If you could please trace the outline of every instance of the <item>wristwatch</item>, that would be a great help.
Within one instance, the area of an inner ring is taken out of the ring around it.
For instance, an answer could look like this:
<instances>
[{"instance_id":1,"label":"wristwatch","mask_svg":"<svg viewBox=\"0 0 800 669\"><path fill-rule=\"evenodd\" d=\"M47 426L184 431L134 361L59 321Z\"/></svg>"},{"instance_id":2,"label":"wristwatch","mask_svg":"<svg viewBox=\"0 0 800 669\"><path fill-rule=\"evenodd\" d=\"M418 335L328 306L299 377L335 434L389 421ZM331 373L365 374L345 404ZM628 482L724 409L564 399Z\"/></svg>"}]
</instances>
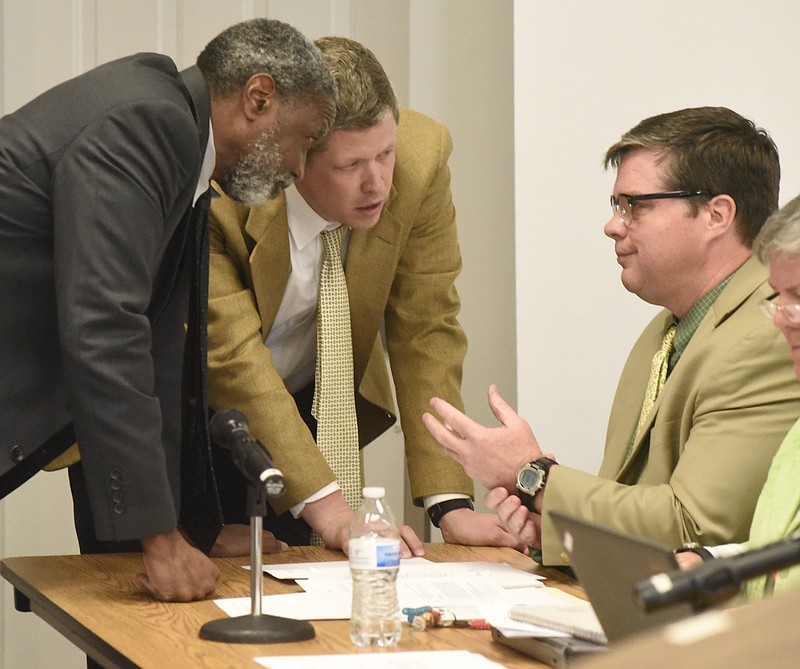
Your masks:
<instances>
[{"instance_id":1,"label":"wristwatch","mask_svg":"<svg viewBox=\"0 0 800 669\"><path fill-rule=\"evenodd\" d=\"M545 487L550 468L558 463L550 458L542 457L535 460L522 466L518 471L516 477L516 486L519 492L519 496L522 502L529 510L534 511L534 496Z\"/></svg>"},{"instance_id":2,"label":"wristwatch","mask_svg":"<svg viewBox=\"0 0 800 669\"><path fill-rule=\"evenodd\" d=\"M677 555L681 553L690 552L694 553L700 557L704 562L715 559L715 556L706 548L702 545L696 542L690 542L685 544L672 552Z\"/></svg>"},{"instance_id":3,"label":"wristwatch","mask_svg":"<svg viewBox=\"0 0 800 669\"><path fill-rule=\"evenodd\" d=\"M439 528L439 524L443 516L454 509L467 508L474 511L474 506L472 500L467 498L455 498L431 505L427 510L429 518L434 527Z\"/></svg>"}]
</instances>

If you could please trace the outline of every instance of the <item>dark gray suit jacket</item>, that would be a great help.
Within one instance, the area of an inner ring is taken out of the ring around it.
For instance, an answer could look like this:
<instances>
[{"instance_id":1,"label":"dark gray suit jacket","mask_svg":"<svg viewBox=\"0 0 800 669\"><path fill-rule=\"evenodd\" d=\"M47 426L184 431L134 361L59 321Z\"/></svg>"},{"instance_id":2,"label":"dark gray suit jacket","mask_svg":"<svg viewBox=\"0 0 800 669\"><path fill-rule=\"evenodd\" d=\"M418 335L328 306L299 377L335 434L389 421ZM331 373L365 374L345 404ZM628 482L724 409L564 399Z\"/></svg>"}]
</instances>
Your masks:
<instances>
[{"instance_id":1,"label":"dark gray suit jacket","mask_svg":"<svg viewBox=\"0 0 800 669\"><path fill-rule=\"evenodd\" d=\"M171 59L157 54L139 54L103 65L48 91L0 121L0 437L0 496L12 490L75 438L79 442L97 535L100 540L126 540L168 531L176 527L179 502L179 467L181 436L181 375L190 269L184 259L190 211L208 138L209 100L205 83L196 67L179 74Z\"/></svg>"}]
</instances>

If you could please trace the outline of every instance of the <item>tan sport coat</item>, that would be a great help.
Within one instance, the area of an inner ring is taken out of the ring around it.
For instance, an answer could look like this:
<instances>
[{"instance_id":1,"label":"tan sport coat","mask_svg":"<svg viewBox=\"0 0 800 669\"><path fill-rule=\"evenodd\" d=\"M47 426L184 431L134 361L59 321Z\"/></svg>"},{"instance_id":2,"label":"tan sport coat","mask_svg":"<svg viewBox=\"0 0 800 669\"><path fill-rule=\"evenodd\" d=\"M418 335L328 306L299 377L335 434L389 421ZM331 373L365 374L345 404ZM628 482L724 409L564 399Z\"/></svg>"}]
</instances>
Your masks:
<instances>
[{"instance_id":1,"label":"tan sport coat","mask_svg":"<svg viewBox=\"0 0 800 669\"><path fill-rule=\"evenodd\" d=\"M553 470L543 498L543 554L545 565L566 563L557 534L546 516L554 509L675 547L692 540L707 545L746 540L757 499L773 457L785 435L800 414L800 389L784 337L760 311L758 302L775 294L766 280L767 269L753 257L741 267L707 313L666 382L627 463L624 458L639 415L652 359L673 316L665 310L653 319L636 343L622 373L609 420L604 457L598 477L562 465Z\"/></svg>"},{"instance_id":2,"label":"tan sport coat","mask_svg":"<svg viewBox=\"0 0 800 669\"><path fill-rule=\"evenodd\" d=\"M414 111L403 109L397 135L396 164L390 198L376 226L369 231L353 230L345 261L351 313L355 381L360 443L362 447L391 426L396 420L391 386L379 330L383 324L404 434L412 494L417 502L426 495L449 492L473 495L472 483L459 465L446 455L420 422L431 396L442 396L461 409L460 385L467 340L456 318L461 304L453 282L462 267L447 162L453 145L446 127ZM209 404L213 409L236 408L248 416L253 434L264 443L288 479L288 492L272 504L280 513L335 480L275 368L264 342L279 308L290 269L289 238L284 195L252 210L225 197L214 201L210 218L211 249L209 311Z\"/></svg>"}]
</instances>

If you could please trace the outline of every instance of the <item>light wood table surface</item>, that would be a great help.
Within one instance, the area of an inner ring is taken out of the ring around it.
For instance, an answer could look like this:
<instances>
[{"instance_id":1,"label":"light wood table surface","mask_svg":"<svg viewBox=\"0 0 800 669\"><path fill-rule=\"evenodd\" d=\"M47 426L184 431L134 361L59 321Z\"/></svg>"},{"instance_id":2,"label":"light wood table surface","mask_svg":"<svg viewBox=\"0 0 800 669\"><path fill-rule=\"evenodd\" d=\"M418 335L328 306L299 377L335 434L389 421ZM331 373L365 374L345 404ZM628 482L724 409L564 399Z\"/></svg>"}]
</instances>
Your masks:
<instances>
[{"instance_id":1,"label":"light wood table surface","mask_svg":"<svg viewBox=\"0 0 800 669\"><path fill-rule=\"evenodd\" d=\"M270 655L307 655L370 652L353 647L349 638L349 620L312 621L316 634L315 639L291 643L259 644L235 644L207 641L199 638L198 632L204 623L226 616L211 600L185 604L163 603L152 600L140 586L135 576L141 569L140 555L132 554L5 558L0 564L0 575L14 586L16 608L32 611L104 666L185 669L259 666L251 658ZM448 650L463 649L478 652L510 669L546 666L493 642L489 631L442 628L419 632L404 623L398 651ZM548 578L546 584L583 597L575 583L557 571L538 567L528 557L510 549L455 546L444 544L426 544L426 557L433 561L487 561L504 562L528 571L537 571ZM250 573L240 567L249 563L248 558L214 559L222 574L214 597L250 597ZM292 547L287 552L264 556L264 564L316 561L343 560L343 553L315 547ZM276 594L301 591L299 586L266 577L263 594Z\"/></svg>"}]
</instances>

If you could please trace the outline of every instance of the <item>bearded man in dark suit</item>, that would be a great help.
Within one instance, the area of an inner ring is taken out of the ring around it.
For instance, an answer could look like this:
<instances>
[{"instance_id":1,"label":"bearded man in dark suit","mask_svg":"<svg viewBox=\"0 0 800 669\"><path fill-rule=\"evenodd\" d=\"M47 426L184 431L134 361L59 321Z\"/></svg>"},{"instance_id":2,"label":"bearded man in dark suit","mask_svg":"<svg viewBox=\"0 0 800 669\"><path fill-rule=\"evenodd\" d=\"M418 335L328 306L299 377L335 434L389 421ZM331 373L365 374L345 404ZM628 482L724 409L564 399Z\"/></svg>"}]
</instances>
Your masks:
<instances>
[{"instance_id":1,"label":"bearded man in dark suit","mask_svg":"<svg viewBox=\"0 0 800 669\"><path fill-rule=\"evenodd\" d=\"M259 18L232 26L211 41L191 68L180 73L170 58L156 54L139 54L103 65L51 89L0 121L0 419L5 430L0 441L0 496L5 495L58 456L55 466L68 465L82 552L142 549L144 569L139 581L157 599L187 601L212 593L219 573L202 551L211 549L220 528L219 509L208 453L205 400L205 303L207 287L207 211L211 177L233 198L249 204L264 202L302 175L309 146L326 132L334 113L335 85L318 50L290 25Z\"/></svg>"}]
</instances>

